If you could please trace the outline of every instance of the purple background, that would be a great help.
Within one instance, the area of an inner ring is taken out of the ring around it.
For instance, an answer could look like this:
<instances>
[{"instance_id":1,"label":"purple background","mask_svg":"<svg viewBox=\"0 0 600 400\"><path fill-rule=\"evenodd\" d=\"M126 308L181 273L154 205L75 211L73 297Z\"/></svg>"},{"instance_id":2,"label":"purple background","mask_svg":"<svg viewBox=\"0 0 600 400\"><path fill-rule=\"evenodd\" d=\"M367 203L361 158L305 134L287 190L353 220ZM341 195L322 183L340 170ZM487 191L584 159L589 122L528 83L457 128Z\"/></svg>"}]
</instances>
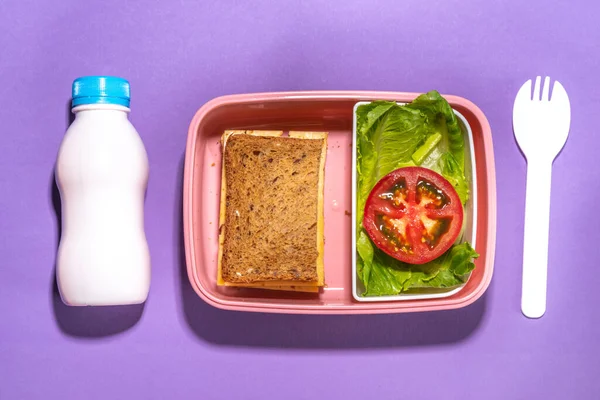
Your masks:
<instances>
[{"instance_id":1,"label":"purple background","mask_svg":"<svg viewBox=\"0 0 600 400\"><path fill-rule=\"evenodd\" d=\"M597 399L600 395L600 321L598 198L600 186L598 115L600 103L600 2L442 0L438 1L254 1L53 1L1 0L0 5L0 331L0 399L225 398L264 399L278 395L288 398L350 398ZM485 296L473 305L458 311L405 315L330 317L245 314L215 310L198 299L187 282L181 238L181 195L182 165L188 124L199 106L218 95L247 92L314 89L353 89L423 91L432 89L469 98L485 112L492 127L497 167L498 233L494 279ZM60 203L53 185L52 166L69 118L67 106L72 79L85 74L118 74L132 81L132 120L146 144L152 169L146 205L146 227L153 263L153 279L149 301L142 307L73 310L62 305L56 293L53 271L59 228L55 209ZM550 245L548 313L540 320L527 320L520 314L520 284L526 164L514 141L511 125L512 101L522 82L539 74L561 80L571 98L572 120L569 140L554 164Z\"/></svg>"}]
</instances>

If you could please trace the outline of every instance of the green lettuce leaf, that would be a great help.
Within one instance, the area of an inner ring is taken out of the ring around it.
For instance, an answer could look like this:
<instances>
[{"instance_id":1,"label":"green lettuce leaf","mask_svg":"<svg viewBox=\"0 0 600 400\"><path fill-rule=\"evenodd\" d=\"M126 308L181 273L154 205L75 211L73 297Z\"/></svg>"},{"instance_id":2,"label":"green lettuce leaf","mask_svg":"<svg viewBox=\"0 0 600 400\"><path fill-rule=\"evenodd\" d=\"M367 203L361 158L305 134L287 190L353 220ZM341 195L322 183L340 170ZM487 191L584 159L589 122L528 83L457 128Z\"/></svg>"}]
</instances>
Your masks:
<instances>
[{"instance_id":1,"label":"green lettuce leaf","mask_svg":"<svg viewBox=\"0 0 600 400\"><path fill-rule=\"evenodd\" d=\"M445 153L440 156L438 161L430 168L440 174L453 185L463 204L468 200L469 194L469 185L459 164L452 153Z\"/></svg>"},{"instance_id":2,"label":"green lettuce leaf","mask_svg":"<svg viewBox=\"0 0 600 400\"><path fill-rule=\"evenodd\" d=\"M448 102L436 91L432 91L418 97L411 103L407 106L422 112L430 122L434 124L440 129L445 142L437 148L443 153L449 150L454 156L456 160L460 160L460 167L464 170L464 140L463 133L456 116Z\"/></svg>"},{"instance_id":3,"label":"green lettuce leaf","mask_svg":"<svg viewBox=\"0 0 600 400\"><path fill-rule=\"evenodd\" d=\"M410 268L407 268L407 264L404 264L388 256L384 253L378 250L371 269L370 279L367 285L365 285L365 291L363 296L371 296L394 295L403 292L406 284L409 280L411 276Z\"/></svg>"},{"instance_id":4,"label":"green lettuce leaf","mask_svg":"<svg viewBox=\"0 0 600 400\"><path fill-rule=\"evenodd\" d=\"M370 274L372 266L374 254L374 248L370 240L365 232L361 230L357 238L357 242L356 246L359 257L358 258L360 261L359 267L357 268L359 276L364 285L367 289L370 279Z\"/></svg>"},{"instance_id":5,"label":"green lettuce leaf","mask_svg":"<svg viewBox=\"0 0 600 400\"><path fill-rule=\"evenodd\" d=\"M364 296L374 296L395 295L410 289L429 288L450 288L459 286L466 282L468 275L475 267L473 260L479 256L468 242L454 246L437 259L422 265L413 265L401 262L378 250L375 251L373 260L370 267L370 276L361 278L365 287Z\"/></svg>"},{"instance_id":6,"label":"green lettuce leaf","mask_svg":"<svg viewBox=\"0 0 600 400\"><path fill-rule=\"evenodd\" d=\"M396 294L408 290L428 287L441 288L457 286L463 283L466 275L474 268L472 259L478 256L468 243L453 246L447 253L427 264L418 266L406 264L390 257L374 246L362 228L362 221L366 200L375 184L385 175L398 168L416 165L414 160L421 161L420 166L432 169L446 178L455 188L463 204L469 199L469 185L464 175L464 135L457 118L447 101L435 90L420 96L411 103L401 106L393 102L376 101L357 107L357 122L357 272L366 289L365 296L388 295ZM413 157L417 150L420 156Z\"/></svg>"}]
</instances>

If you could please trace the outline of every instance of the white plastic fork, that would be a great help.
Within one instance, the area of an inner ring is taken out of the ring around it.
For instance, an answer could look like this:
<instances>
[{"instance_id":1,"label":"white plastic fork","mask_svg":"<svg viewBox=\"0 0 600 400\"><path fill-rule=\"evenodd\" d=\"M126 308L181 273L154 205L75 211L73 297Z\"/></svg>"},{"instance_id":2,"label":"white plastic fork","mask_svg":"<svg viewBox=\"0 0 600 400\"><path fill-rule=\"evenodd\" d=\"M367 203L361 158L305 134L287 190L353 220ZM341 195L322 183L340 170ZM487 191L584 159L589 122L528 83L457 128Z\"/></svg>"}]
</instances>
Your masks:
<instances>
[{"instance_id":1,"label":"white plastic fork","mask_svg":"<svg viewBox=\"0 0 600 400\"><path fill-rule=\"evenodd\" d=\"M527 160L526 206L525 211L522 288L521 308L524 315L530 318L539 318L546 312L548 248L550 208L551 174L553 161L565 144L570 126L570 103L566 91L559 82L555 81L550 98L550 78L546 77L540 94L541 77L537 76L535 82L532 99L532 81L528 80L520 89L516 96L513 111L513 126L516 139Z\"/></svg>"}]
</instances>

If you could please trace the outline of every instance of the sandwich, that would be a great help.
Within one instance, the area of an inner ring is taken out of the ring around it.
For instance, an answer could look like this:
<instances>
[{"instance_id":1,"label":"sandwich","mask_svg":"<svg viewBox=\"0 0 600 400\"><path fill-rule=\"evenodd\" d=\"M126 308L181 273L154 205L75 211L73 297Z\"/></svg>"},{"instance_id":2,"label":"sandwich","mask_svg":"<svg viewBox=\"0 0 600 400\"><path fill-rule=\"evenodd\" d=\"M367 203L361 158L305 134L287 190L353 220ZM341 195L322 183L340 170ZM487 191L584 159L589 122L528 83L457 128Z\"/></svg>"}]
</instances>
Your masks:
<instances>
[{"instance_id":1,"label":"sandwich","mask_svg":"<svg viewBox=\"0 0 600 400\"><path fill-rule=\"evenodd\" d=\"M220 208L218 268L217 284L223 286L245 287L306 292L318 292L320 287L324 285L324 239L323 190L327 132L289 132L288 136L283 136L283 131L267 131L233 130L224 132L222 139L223 157Z\"/></svg>"}]
</instances>

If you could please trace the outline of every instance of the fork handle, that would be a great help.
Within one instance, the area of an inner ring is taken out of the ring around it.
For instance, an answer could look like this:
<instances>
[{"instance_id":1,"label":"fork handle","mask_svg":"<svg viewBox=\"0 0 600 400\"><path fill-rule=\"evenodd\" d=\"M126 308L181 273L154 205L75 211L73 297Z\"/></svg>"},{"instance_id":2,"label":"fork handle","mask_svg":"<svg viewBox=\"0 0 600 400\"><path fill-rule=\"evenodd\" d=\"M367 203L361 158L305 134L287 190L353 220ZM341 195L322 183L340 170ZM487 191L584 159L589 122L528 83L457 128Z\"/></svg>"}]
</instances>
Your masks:
<instances>
[{"instance_id":1,"label":"fork handle","mask_svg":"<svg viewBox=\"0 0 600 400\"><path fill-rule=\"evenodd\" d=\"M552 160L529 160L527 167L526 198L524 229L523 267L521 308L524 315L530 318L539 318L545 313L546 307L547 277L548 250L551 182Z\"/></svg>"}]
</instances>

